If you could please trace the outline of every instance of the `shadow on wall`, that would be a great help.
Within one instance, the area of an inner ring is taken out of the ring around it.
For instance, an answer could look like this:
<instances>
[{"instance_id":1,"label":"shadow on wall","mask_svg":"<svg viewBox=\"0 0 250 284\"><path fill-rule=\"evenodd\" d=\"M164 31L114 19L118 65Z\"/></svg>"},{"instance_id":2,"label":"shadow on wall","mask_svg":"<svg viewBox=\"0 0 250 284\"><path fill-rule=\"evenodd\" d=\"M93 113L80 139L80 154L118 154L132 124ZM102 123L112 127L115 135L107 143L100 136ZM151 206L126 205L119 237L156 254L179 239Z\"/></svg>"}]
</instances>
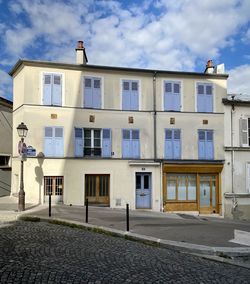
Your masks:
<instances>
[{"instance_id":1,"label":"shadow on wall","mask_svg":"<svg viewBox=\"0 0 250 284\"><path fill-rule=\"evenodd\" d=\"M10 196L11 192L11 171L6 171L0 170L0 197L9 196Z\"/></svg>"},{"instance_id":2,"label":"shadow on wall","mask_svg":"<svg viewBox=\"0 0 250 284\"><path fill-rule=\"evenodd\" d=\"M37 156L38 164L39 165L35 167L36 182L39 184L39 204L43 203L42 202L41 197L42 199L41 188L42 190L43 177L44 173L43 175L43 170L42 166L44 161L44 155L41 151Z\"/></svg>"}]
</instances>

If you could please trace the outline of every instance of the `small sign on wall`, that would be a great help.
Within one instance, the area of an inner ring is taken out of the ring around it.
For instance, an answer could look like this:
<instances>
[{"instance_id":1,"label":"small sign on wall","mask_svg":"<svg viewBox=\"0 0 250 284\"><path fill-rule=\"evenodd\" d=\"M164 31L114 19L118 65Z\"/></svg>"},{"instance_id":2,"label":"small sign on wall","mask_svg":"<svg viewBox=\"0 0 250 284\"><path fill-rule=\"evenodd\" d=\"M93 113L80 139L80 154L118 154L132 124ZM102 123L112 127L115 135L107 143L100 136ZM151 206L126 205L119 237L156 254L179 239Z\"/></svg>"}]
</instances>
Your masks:
<instances>
[{"instance_id":1,"label":"small sign on wall","mask_svg":"<svg viewBox=\"0 0 250 284\"><path fill-rule=\"evenodd\" d=\"M57 114L53 114L55 113L51 114L51 119L57 119Z\"/></svg>"}]
</instances>

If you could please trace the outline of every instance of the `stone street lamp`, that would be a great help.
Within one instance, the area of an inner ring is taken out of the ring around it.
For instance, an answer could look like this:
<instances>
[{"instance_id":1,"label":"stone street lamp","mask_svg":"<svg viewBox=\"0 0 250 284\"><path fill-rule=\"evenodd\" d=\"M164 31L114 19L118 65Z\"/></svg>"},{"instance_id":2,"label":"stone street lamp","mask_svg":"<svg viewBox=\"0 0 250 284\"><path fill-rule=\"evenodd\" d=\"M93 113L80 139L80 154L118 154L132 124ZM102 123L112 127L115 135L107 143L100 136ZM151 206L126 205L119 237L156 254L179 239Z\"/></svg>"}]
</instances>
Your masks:
<instances>
[{"instance_id":1,"label":"stone street lamp","mask_svg":"<svg viewBox=\"0 0 250 284\"><path fill-rule=\"evenodd\" d=\"M22 122L22 123L18 125L17 130L18 134L21 139L18 144L18 152L21 157L21 167L20 186L18 204L18 211L24 211L25 209L25 193L24 189L23 172L23 163L26 155L27 149L26 145L24 142L24 137L28 136L27 135L28 129L26 125Z\"/></svg>"}]
</instances>

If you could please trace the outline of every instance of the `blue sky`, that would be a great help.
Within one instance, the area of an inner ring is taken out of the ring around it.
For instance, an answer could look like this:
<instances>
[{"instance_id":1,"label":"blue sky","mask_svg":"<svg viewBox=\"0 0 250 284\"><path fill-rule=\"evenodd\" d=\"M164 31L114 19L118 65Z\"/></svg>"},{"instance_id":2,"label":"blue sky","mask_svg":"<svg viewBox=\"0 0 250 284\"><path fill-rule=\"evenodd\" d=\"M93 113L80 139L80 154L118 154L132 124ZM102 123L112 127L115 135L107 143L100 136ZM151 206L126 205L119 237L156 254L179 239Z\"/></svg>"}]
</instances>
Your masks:
<instances>
[{"instance_id":1,"label":"blue sky","mask_svg":"<svg viewBox=\"0 0 250 284\"><path fill-rule=\"evenodd\" d=\"M83 40L86 48L89 64L137 67L166 70L189 71L203 72L208 59L212 59L215 65L225 63L226 72L230 75L228 83L228 93L235 93L250 94L250 0L147 0L137 1L127 0L121 1L67 0L61 1L51 0L0 0L0 96L12 100L12 80L7 73L19 58L25 59L48 60L75 63L75 49L77 40Z\"/></svg>"}]
</instances>

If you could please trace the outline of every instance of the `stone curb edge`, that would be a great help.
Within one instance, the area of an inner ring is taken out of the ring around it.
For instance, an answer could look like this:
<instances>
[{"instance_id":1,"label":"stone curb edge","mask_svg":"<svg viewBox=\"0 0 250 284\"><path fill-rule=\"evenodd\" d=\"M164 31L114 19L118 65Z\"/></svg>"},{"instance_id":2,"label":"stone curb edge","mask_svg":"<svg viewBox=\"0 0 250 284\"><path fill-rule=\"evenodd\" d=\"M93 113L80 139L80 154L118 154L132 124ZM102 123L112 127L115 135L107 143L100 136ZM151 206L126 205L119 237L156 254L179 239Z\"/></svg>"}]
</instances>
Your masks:
<instances>
[{"instance_id":1,"label":"stone curb edge","mask_svg":"<svg viewBox=\"0 0 250 284\"><path fill-rule=\"evenodd\" d=\"M180 252L187 253L215 260L245 267L250 269L250 265L241 262L239 263L231 260L235 258L250 257L250 247L234 248L236 247L209 247L209 246L186 243L168 240L160 239L153 237L120 230L101 226L94 225L86 223L82 223L77 221L70 221L65 219L49 217L41 217L34 215L24 216L26 215L21 215L16 219L20 220L37 222L42 221L51 223L55 224L84 229L96 232L124 238L129 240L142 242L142 243L150 245L177 251Z\"/></svg>"}]
</instances>

